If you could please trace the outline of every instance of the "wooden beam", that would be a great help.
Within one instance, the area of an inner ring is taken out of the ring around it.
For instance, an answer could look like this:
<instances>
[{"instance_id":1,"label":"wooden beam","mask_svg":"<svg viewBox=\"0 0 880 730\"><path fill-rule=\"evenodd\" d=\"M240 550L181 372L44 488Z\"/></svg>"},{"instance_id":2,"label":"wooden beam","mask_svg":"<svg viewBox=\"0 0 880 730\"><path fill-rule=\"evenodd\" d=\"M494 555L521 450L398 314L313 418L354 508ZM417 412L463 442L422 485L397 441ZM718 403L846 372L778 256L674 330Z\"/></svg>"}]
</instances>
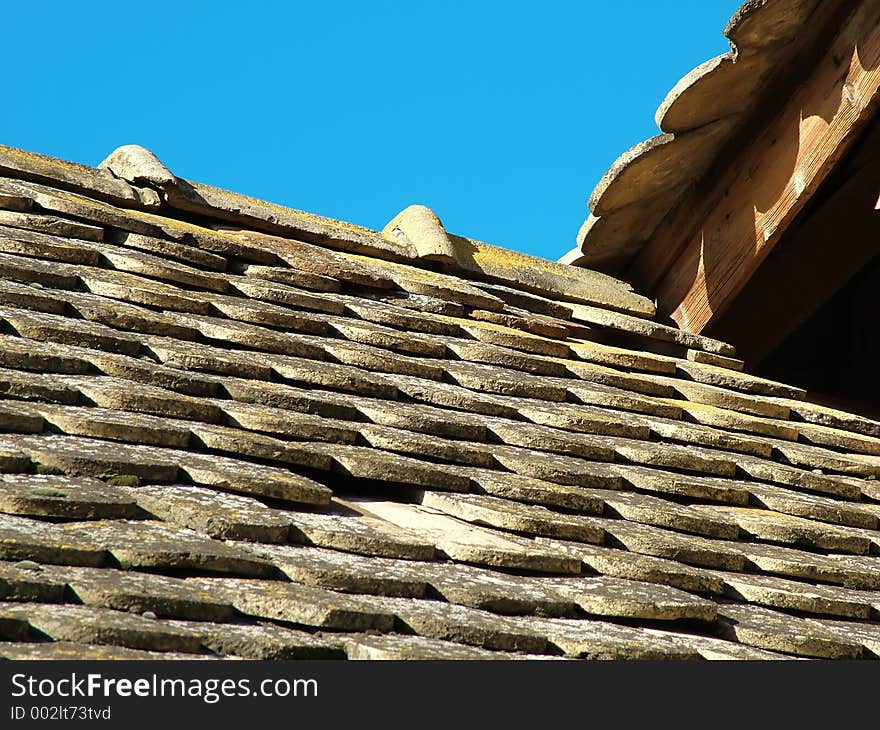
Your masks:
<instances>
[{"instance_id":1,"label":"wooden beam","mask_svg":"<svg viewBox=\"0 0 880 730\"><path fill-rule=\"evenodd\" d=\"M758 269L723 315L714 317L707 330L713 336L735 345L739 356L753 369L874 258L880 256L880 212L875 208L880 188L880 120L876 120L842 166L827 181L822 191Z\"/></svg>"},{"instance_id":2,"label":"wooden beam","mask_svg":"<svg viewBox=\"0 0 880 730\"><path fill-rule=\"evenodd\" d=\"M657 285L648 289L658 301L660 314L669 316L687 331L698 333L727 308L876 111L880 96L880 0L862 0L846 18L822 55L810 64L808 76L781 105L780 112L744 143L728 169L718 170L656 230L631 271L637 285L652 281Z\"/></svg>"}]
</instances>

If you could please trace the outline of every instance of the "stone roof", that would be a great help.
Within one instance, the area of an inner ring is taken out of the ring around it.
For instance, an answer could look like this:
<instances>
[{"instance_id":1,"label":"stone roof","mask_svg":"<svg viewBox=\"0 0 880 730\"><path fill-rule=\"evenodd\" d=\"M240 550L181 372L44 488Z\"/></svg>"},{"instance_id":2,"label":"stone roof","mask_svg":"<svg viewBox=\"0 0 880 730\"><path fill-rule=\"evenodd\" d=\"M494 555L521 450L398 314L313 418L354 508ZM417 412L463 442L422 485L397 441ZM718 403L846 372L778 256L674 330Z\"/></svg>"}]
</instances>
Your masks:
<instances>
[{"instance_id":1,"label":"stone roof","mask_svg":"<svg viewBox=\"0 0 880 730\"><path fill-rule=\"evenodd\" d=\"M859 657L880 653L880 488L880 423L813 404L800 389L748 375L730 345L653 322L653 304L611 277L529 257L448 233L434 214L421 206L406 210L381 233L179 179L143 148L126 147L95 169L0 147L0 655L12 658L237 656L263 658L714 658Z\"/></svg>"}]
</instances>

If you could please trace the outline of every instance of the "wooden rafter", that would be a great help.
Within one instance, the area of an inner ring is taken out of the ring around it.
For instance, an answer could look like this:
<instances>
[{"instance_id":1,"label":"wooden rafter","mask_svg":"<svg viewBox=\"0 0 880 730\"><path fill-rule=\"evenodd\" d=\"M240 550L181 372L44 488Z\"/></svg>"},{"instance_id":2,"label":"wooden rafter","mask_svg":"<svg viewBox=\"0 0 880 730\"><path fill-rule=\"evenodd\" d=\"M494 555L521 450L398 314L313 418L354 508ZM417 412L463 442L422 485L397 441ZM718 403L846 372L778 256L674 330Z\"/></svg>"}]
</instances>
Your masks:
<instances>
[{"instance_id":1,"label":"wooden rafter","mask_svg":"<svg viewBox=\"0 0 880 730\"><path fill-rule=\"evenodd\" d=\"M805 81L787 98L780 111L738 150L732 164L706 181L658 227L631 271L635 284L655 293L660 313L670 316L683 330L701 332L728 307L876 111L880 98L880 0L864 0L845 18L826 50L815 60Z\"/></svg>"}]
</instances>

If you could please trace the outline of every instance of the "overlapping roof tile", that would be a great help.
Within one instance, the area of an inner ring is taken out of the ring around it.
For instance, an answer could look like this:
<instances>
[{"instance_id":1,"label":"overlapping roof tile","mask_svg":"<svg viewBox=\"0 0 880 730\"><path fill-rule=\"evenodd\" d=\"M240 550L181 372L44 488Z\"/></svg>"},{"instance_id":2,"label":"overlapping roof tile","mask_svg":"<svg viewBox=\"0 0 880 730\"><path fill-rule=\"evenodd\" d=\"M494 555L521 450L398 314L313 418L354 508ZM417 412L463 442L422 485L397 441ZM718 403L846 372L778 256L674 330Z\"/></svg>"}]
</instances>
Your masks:
<instances>
[{"instance_id":1,"label":"overlapping roof tile","mask_svg":"<svg viewBox=\"0 0 880 730\"><path fill-rule=\"evenodd\" d=\"M654 323L651 303L611 277L542 261L449 234L430 218L432 243L419 252L419 226L404 222L405 235L386 235L177 179L145 150L123 149L97 170L0 147L0 655L11 658L298 657L353 658L756 658L877 656L880 577L880 422L811 404L803 390L749 376L730 345Z\"/></svg>"}]
</instances>

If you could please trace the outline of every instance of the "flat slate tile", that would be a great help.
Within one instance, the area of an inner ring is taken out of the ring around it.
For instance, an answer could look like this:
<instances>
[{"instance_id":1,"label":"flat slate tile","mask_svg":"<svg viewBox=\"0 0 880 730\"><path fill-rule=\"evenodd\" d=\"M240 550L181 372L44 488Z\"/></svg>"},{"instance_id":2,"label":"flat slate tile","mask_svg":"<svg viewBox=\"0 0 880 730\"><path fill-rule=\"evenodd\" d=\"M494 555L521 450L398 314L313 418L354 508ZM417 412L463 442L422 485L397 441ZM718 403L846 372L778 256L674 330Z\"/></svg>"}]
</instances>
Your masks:
<instances>
[{"instance_id":1,"label":"flat slate tile","mask_svg":"<svg viewBox=\"0 0 880 730\"><path fill-rule=\"evenodd\" d=\"M135 513L135 500L119 489L99 480L87 477L73 477L31 474L0 475L0 511L13 514L60 519L108 519L133 517Z\"/></svg>"},{"instance_id":2,"label":"flat slate tile","mask_svg":"<svg viewBox=\"0 0 880 730\"><path fill-rule=\"evenodd\" d=\"M289 537L290 541L362 555L417 560L433 560L435 553L434 544L418 531L400 527L388 521L364 515L348 515L332 513L287 512L282 516L290 521L291 529Z\"/></svg>"},{"instance_id":3,"label":"flat slate tile","mask_svg":"<svg viewBox=\"0 0 880 730\"><path fill-rule=\"evenodd\" d=\"M489 496L475 495L450 495L434 492L425 492L421 502L423 506L435 509L468 522L488 525L510 531L574 540L582 542L601 543L604 537L604 529L588 517L559 513L537 505L529 505Z\"/></svg>"},{"instance_id":4,"label":"flat slate tile","mask_svg":"<svg viewBox=\"0 0 880 730\"><path fill-rule=\"evenodd\" d=\"M582 560L585 567L591 571L599 574L636 581L640 581L677 588L693 593L721 594L724 586L723 580L712 571L670 559L602 546L539 537L538 542L550 548L556 549Z\"/></svg>"},{"instance_id":5,"label":"flat slate tile","mask_svg":"<svg viewBox=\"0 0 880 730\"><path fill-rule=\"evenodd\" d=\"M126 489L126 494L142 509L161 520L194 530L215 539L245 540L258 542L281 543L287 540L290 530L290 518L282 512L270 508L253 498L195 486L175 484L171 485L149 485Z\"/></svg>"},{"instance_id":6,"label":"flat slate tile","mask_svg":"<svg viewBox=\"0 0 880 730\"><path fill-rule=\"evenodd\" d=\"M252 554L207 537L194 531L152 521L111 520L107 521L84 523L69 523L61 529L69 541L79 541L88 538L92 543L103 546L124 569L175 569L203 571L236 575L266 575L272 572L272 566Z\"/></svg>"},{"instance_id":7,"label":"flat slate tile","mask_svg":"<svg viewBox=\"0 0 880 730\"><path fill-rule=\"evenodd\" d=\"M196 636L186 631L173 627L162 621L125 612L89 606L48 604L23 604L15 609L3 608L2 615L12 613L13 617L24 618L34 630L49 637L54 641L73 642L83 644L107 644L135 649L158 651L198 652L201 644Z\"/></svg>"},{"instance_id":8,"label":"flat slate tile","mask_svg":"<svg viewBox=\"0 0 880 730\"><path fill-rule=\"evenodd\" d=\"M351 660L504 660L521 659L543 659L548 657L534 655L488 650L464 644L419 636L388 634L376 636L363 634L357 634L343 638L347 658Z\"/></svg>"},{"instance_id":9,"label":"flat slate tile","mask_svg":"<svg viewBox=\"0 0 880 730\"><path fill-rule=\"evenodd\" d=\"M839 632L833 632L814 622L809 622L804 619L757 606L728 604L719 607L718 612L721 637L759 648L810 657L848 659L860 658L863 652L861 643Z\"/></svg>"},{"instance_id":10,"label":"flat slate tile","mask_svg":"<svg viewBox=\"0 0 880 730\"><path fill-rule=\"evenodd\" d=\"M0 514L0 559L8 561L31 561L67 565L101 566L107 562L108 554L105 548L96 540L87 534L70 535L62 526L24 517Z\"/></svg>"},{"instance_id":11,"label":"flat slate tile","mask_svg":"<svg viewBox=\"0 0 880 730\"><path fill-rule=\"evenodd\" d=\"M198 590L185 581L178 578L134 571L53 566L45 566L41 574L48 578L68 585L70 594L84 604L140 614L151 612L161 617L222 621L231 619L235 614L232 606L207 592Z\"/></svg>"},{"instance_id":12,"label":"flat slate tile","mask_svg":"<svg viewBox=\"0 0 880 730\"><path fill-rule=\"evenodd\" d=\"M40 565L32 561L20 561L16 562L0 562L0 601L48 603L59 603L64 601L66 585L64 581L53 577L51 571L46 570L46 566Z\"/></svg>"},{"instance_id":13,"label":"flat slate tile","mask_svg":"<svg viewBox=\"0 0 880 730\"><path fill-rule=\"evenodd\" d=\"M345 659L342 637L336 638L332 635L316 635L266 622L256 623L217 623L205 621L170 621L168 625L185 630L199 637L204 648L220 655L228 655L250 659L268 660L323 659Z\"/></svg>"},{"instance_id":14,"label":"flat slate tile","mask_svg":"<svg viewBox=\"0 0 880 730\"><path fill-rule=\"evenodd\" d=\"M394 616L379 603L380 598L356 596L285 581L193 578L189 580L194 586L229 600L235 608L245 615L324 629L336 629L348 631L392 631Z\"/></svg>"},{"instance_id":15,"label":"flat slate tile","mask_svg":"<svg viewBox=\"0 0 880 730\"><path fill-rule=\"evenodd\" d=\"M413 597L423 597L427 590L427 581L420 572L421 564L409 561L371 556L367 557L321 548L303 546L247 544L239 543L242 548L249 550L271 562L293 582L349 593Z\"/></svg>"}]
</instances>

